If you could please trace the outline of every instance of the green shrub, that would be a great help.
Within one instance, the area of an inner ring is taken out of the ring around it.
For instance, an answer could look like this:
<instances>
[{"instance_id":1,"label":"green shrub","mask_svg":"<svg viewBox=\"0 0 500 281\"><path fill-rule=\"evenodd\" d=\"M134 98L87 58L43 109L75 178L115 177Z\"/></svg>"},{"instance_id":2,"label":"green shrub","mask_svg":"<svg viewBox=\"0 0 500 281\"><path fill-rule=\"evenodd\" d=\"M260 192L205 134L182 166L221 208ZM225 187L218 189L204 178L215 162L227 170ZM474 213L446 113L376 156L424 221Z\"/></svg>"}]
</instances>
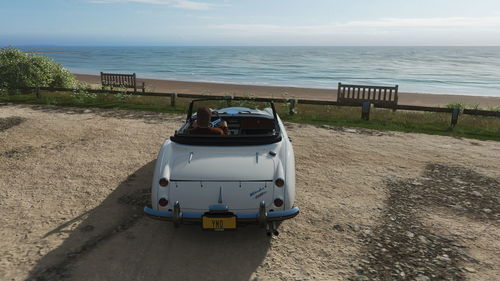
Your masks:
<instances>
[{"instance_id":1,"label":"green shrub","mask_svg":"<svg viewBox=\"0 0 500 281\"><path fill-rule=\"evenodd\" d=\"M497 107L490 107L489 110L494 111L500 112L500 106L495 106Z\"/></svg>"},{"instance_id":2,"label":"green shrub","mask_svg":"<svg viewBox=\"0 0 500 281\"><path fill-rule=\"evenodd\" d=\"M123 103L127 101L132 95L132 94L127 93L127 90L123 88L119 89L116 90L119 91L115 96L115 99Z\"/></svg>"},{"instance_id":3,"label":"green shrub","mask_svg":"<svg viewBox=\"0 0 500 281\"><path fill-rule=\"evenodd\" d=\"M65 69L59 64L53 60L45 56L26 53L12 47L0 48L0 87L12 88L33 87L73 88L76 84L76 79L69 71Z\"/></svg>"},{"instance_id":4,"label":"green shrub","mask_svg":"<svg viewBox=\"0 0 500 281\"><path fill-rule=\"evenodd\" d=\"M91 103L95 101L98 95L94 93L90 93L89 91L91 87L87 84L84 82L77 82L75 86L76 89L73 90L72 96L74 99L78 104L82 104Z\"/></svg>"},{"instance_id":5,"label":"green shrub","mask_svg":"<svg viewBox=\"0 0 500 281\"><path fill-rule=\"evenodd\" d=\"M479 109L479 104L467 104L459 102L454 102L456 103L450 103L445 106L448 108L457 108L461 110L459 111L463 111L465 109L472 109L476 110Z\"/></svg>"}]
</instances>

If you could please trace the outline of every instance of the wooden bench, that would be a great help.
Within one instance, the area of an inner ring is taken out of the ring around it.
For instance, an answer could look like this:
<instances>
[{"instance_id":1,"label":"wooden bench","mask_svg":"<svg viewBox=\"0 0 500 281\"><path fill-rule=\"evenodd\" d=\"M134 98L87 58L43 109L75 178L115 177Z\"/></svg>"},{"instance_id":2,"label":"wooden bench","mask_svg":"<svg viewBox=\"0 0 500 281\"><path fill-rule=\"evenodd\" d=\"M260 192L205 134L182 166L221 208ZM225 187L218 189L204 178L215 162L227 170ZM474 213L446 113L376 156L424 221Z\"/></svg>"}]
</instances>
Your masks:
<instances>
[{"instance_id":1,"label":"wooden bench","mask_svg":"<svg viewBox=\"0 0 500 281\"><path fill-rule=\"evenodd\" d=\"M101 80L102 88L109 87L113 90L113 87L126 88L133 88L136 93L138 88L142 89L143 94L145 91L145 83L143 82L138 87L136 79L136 73L130 74L121 74L105 73L101 72Z\"/></svg>"},{"instance_id":2,"label":"wooden bench","mask_svg":"<svg viewBox=\"0 0 500 281\"><path fill-rule=\"evenodd\" d=\"M393 87L387 86L375 86L357 85L353 85L338 83L337 102L344 104L355 105L361 105L365 102L369 102L377 106L395 108L397 107L398 99L398 85Z\"/></svg>"}]
</instances>

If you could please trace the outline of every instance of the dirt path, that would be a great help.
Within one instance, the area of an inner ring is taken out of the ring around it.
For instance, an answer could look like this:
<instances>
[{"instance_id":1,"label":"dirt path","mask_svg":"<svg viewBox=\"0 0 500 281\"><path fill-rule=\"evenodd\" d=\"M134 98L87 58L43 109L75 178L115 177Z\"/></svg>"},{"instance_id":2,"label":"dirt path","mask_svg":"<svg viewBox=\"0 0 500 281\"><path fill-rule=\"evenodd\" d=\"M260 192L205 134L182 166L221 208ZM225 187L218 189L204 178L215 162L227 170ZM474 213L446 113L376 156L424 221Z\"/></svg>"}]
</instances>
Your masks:
<instances>
[{"instance_id":1,"label":"dirt path","mask_svg":"<svg viewBox=\"0 0 500 281\"><path fill-rule=\"evenodd\" d=\"M366 130L288 124L296 153L298 190L296 203L301 209L301 215L280 225L280 236L268 239L261 228L249 226L234 232L219 233L201 232L197 226L184 226L177 230L167 223L151 220L142 215L142 206L147 203L153 162L161 144L182 122L183 116L140 112L13 105L0 105L0 236L0 280L201 280L386 280L390 278L396 280L494 280L500 273L500 219L499 215L500 143L427 135L377 132Z\"/></svg>"}]
</instances>

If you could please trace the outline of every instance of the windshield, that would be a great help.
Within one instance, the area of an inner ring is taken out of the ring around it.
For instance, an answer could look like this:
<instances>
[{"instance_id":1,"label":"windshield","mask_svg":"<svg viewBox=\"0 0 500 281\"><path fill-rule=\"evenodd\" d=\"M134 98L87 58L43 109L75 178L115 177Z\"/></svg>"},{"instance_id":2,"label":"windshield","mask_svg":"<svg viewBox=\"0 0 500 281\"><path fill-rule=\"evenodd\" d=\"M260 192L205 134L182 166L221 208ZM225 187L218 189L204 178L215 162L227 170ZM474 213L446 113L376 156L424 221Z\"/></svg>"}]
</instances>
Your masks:
<instances>
[{"instance_id":1,"label":"windshield","mask_svg":"<svg viewBox=\"0 0 500 281\"><path fill-rule=\"evenodd\" d=\"M208 99L196 100L192 102L185 123L175 134L171 139L172 141L184 144L209 145L254 145L274 143L281 140L281 134L278 120L273 103L265 102L257 102L253 100L237 101L215 100L215 105L224 105L224 107L216 108L210 108L206 105L214 105L214 100ZM227 106L228 104L236 106Z\"/></svg>"}]
</instances>

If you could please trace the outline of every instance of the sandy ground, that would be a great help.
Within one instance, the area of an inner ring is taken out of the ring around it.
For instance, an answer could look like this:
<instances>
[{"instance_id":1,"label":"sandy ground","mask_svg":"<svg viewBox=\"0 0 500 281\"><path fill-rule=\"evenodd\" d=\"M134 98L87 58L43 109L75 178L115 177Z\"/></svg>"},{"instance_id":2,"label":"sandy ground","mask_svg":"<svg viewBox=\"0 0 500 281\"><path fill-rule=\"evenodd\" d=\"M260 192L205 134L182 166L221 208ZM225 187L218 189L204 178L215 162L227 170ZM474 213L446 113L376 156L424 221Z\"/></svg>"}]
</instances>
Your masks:
<instances>
[{"instance_id":1,"label":"sandy ground","mask_svg":"<svg viewBox=\"0 0 500 281\"><path fill-rule=\"evenodd\" d=\"M169 223L149 219L142 214L142 207L147 201L154 160L161 144L182 122L183 116L152 113L2 104L0 108L0 236L0 280L346 280L496 280L500 274L500 219L499 215L500 143L429 135L380 132L356 129L288 124L289 133L293 139L297 164L297 204L301 209L299 216L280 225L280 236L269 238L260 227L249 226L234 232L203 232L196 226L186 226L176 229Z\"/></svg>"},{"instance_id":2,"label":"sandy ground","mask_svg":"<svg viewBox=\"0 0 500 281\"><path fill-rule=\"evenodd\" d=\"M251 96L286 98L297 98L319 100L337 100L337 90L290 87L284 87L262 86L198 82L189 82L138 78L139 81L144 81L148 91L159 92L169 92L193 94L220 95ZM441 94L411 93L404 92L404 85L400 85L399 104L408 105L431 106L444 106L450 103L460 102L473 105L477 104L481 107L486 108L500 106L500 97L471 96L463 95L447 95ZM88 83L98 88L100 87L100 76L96 75L75 74L78 79Z\"/></svg>"}]
</instances>

